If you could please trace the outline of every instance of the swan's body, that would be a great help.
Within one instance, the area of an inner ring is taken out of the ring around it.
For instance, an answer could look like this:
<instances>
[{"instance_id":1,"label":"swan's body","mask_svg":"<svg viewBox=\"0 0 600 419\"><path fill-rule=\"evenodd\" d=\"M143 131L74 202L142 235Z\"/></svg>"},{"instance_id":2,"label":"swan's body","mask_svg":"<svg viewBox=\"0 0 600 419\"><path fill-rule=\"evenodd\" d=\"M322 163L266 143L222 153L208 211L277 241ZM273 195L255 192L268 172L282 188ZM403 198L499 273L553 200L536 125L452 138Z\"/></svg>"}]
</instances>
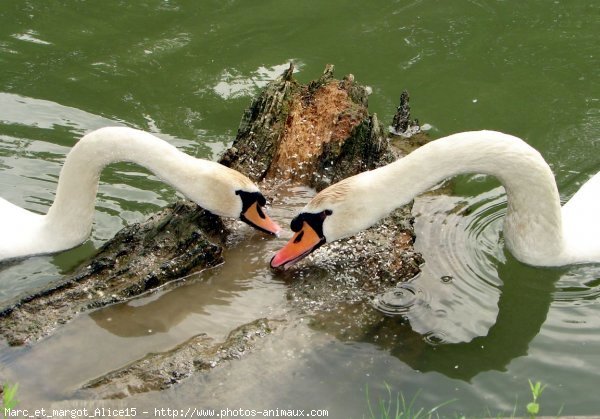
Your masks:
<instances>
[{"instance_id":1,"label":"swan's body","mask_svg":"<svg viewBox=\"0 0 600 419\"><path fill-rule=\"evenodd\" d=\"M81 243L89 236L95 212L95 201L100 173L106 165L119 161L133 162L145 167L201 206L218 215L230 217L243 217L248 215L246 210L254 203L253 210L261 214L261 220L249 223L260 229L276 234L279 228L262 213L263 198L255 184L240 173L214 162L195 158L184 153L168 143L146 132L124 127L109 127L97 130L86 135L75 145L67 156L60 174L55 200L46 215L35 214L0 198L0 260L15 258L29 255L51 253L71 248Z\"/></svg>"},{"instance_id":2,"label":"swan's body","mask_svg":"<svg viewBox=\"0 0 600 419\"><path fill-rule=\"evenodd\" d=\"M292 223L292 229L298 233L272 260L272 267L287 266L309 253L321 244L354 234L369 227L398 207L407 203L417 195L429 189L444 179L462 173L481 173L496 176L506 189L508 206L504 226L504 236L507 247L517 259L528 264L538 266L551 266L600 261L600 172L592 178L561 208L556 182L549 166L538 152L519 138L494 131L458 133L426 144L402 159L383 167L351 177L329 187L315 196Z\"/></svg>"}]
</instances>

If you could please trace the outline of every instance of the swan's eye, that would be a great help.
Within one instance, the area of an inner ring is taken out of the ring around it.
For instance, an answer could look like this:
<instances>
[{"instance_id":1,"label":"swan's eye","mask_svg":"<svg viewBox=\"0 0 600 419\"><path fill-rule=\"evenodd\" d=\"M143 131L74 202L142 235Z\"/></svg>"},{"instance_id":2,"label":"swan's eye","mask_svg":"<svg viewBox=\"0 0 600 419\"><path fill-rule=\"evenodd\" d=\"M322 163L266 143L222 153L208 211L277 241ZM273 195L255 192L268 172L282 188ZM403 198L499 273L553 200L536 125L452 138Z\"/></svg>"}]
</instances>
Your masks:
<instances>
[{"instance_id":1,"label":"swan's eye","mask_svg":"<svg viewBox=\"0 0 600 419\"><path fill-rule=\"evenodd\" d=\"M266 198L259 192L248 192L241 190L237 190L234 194L239 195L242 201L242 212L245 212L255 203L259 204L257 206L259 214L264 219L264 214L259 207L264 207L266 204Z\"/></svg>"},{"instance_id":2,"label":"swan's eye","mask_svg":"<svg viewBox=\"0 0 600 419\"><path fill-rule=\"evenodd\" d=\"M293 232L297 232L301 230L303 225L303 221L301 218L301 216L297 216L291 221L290 226L290 227Z\"/></svg>"},{"instance_id":3,"label":"swan's eye","mask_svg":"<svg viewBox=\"0 0 600 419\"><path fill-rule=\"evenodd\" d=\"M327 216L332 214L332 210L325 210L318 213L302 213L298 215L291 221L290 226L291 230L296 233L301 232L304 226L304 223L307 223L310 228L320 237L323 238L323 223ZM300 233L299 236L300 238L302 233Z\"/></svg>"}]
</instances>

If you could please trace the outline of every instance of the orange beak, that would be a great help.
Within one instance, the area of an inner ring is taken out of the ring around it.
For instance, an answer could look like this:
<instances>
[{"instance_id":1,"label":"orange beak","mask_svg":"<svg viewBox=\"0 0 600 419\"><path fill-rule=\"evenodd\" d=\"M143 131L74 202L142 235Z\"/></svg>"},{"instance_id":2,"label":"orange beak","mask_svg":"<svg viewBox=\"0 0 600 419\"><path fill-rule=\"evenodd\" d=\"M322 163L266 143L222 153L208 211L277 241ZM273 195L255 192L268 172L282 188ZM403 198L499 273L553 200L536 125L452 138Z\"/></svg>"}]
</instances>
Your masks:
<instances>
[{"instance_id":1,"label":"orange beak","mask_svg":"<svg viewBox=\"0 0 600 419\"><path fill-rule=\"evenodd\" d=\"M276 223L266 214L261 206L259 206L258 202L255 202L242 214L241 219L245 222L257 229L266 233L278 236L282 230L280 226Z\"/></svg>"},{"instance_id":2,"label":"orange beak","mask_svg":"<svg viewBox=\"0 0 600 419\"><path fill-rule=\"evenodd\" d=\"M282 267L286 269L293 264L306 256L315 250L325 242L325 239L319 236L311 226L305 221L301 230L297 232L283 248L279 250L271 260L270 265L273 268L278 268Z\"/></svg>"}]
</instances>

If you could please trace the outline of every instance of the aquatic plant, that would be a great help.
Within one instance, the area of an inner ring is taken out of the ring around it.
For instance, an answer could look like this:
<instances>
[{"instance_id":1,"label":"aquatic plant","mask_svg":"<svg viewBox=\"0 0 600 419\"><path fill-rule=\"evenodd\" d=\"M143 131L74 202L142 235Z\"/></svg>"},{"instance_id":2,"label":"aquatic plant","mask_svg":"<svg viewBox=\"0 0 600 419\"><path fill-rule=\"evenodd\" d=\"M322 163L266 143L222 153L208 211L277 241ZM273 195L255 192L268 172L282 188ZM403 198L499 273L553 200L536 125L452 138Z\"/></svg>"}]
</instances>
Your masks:
<instances>
[{"instance_id":1,"label":"aquatic plant","mask_svg":"<svg viewBox=\"0 0 600 419\"><path fill-rule=\"evenodd\" d=\"M379 398L375 409L371 402L368 385L366 388L366 395L369 414L368 419L430 419L434 418L438 419L442 417L438 414L438 409L457 400L453 399L447 401L428 410L422 408L416 409L415 403L420 393L420 389L408 403L401 392L397 393L394 401L390 387L386 382L387 398ZM528 379L532 400L525 406L527 413L531 419L535 419L539 413L541 407L539 401L540 396L547 386L539 381L534 383ZM495 415L487 408L482 416L477 417L494 418L517 418L516 413L518 405L518 400L517 400L511 413L507 417L506 413L500 413ZM454 414L452 417L460 419L467 419L467 416L460 414ZM557 414L557 417L562 413L562 407Z\"/></svg>"},{"instance_id":2,"label":"aquatic plant","mask_svg":"<svg viewBox=\"0 0 600 419\"><path fill-rule=\"evenodd\" d=\"M18 403L18 400L16 399L16 395L18 388L18 384L11 385L7 384L3 385L2 399L2 403L0 413L0 417L5 417L6 410L14 409Z\"/></svg>"},{"instance_id":3,"label":"aquatic plant","mask_svg":"<svg viewBox=\"0 0 600 419\"><path fill-rule=\"evenodd\" d=\"M539 413L540 407L538 400L546 386L547 385L542 385L540 381L537 381L534 385L531 380L528 380L532 396L532 401L527 404L526 408L528 413L531 418L535 418L538 413Z\"/></svg>"},{"instance_id":4,"label":"aquatic plant","mask_svg":"<svg viewBox=\"0 0 600 419\"><path fill-rule=\"evenodd\" d=\"M424 419L439 418L437 411L441 407L456 401L456 399L452 399L438 405L428 410L422 407L418 409L415 407L415 403L420 393L420 389L408 402L401 392L397 393L394 402L393 399L391 389L389 385L385 383L388 399L379 398L378 403L378 413L376 416L370 399L368 385L366 388L366 395L370 419Z\"/></svg>"}]
</instances>

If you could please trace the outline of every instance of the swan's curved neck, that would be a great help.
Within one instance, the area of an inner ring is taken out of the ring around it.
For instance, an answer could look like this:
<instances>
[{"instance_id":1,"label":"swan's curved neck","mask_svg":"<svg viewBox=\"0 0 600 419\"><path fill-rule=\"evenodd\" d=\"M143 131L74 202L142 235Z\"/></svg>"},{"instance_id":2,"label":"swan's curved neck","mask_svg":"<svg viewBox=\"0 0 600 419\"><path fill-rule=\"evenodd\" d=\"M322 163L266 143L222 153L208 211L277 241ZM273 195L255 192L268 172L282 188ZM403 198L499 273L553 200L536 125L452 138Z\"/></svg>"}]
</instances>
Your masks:
<instances>
[{"instance_id":1,"label":"swan's curved neck","mask_svg":"<svg viewBox=\"0 0 600 419\"><path fill-rule=\"evenodd\" d=\"M415 196L431 188L444 179L462 173L480 173L496 176L506 189L508 205L504 228L505 241L514 256L524 262L536 265L550 265L552 258L560 257L564 246L560 200L555 180L552 171L541 155L522 140L506 134L490 131L458 133L427 144L394 163L376 170L373 192L376 196L395 197L402 203L408 202ZM382 210L390 212L397 204L396 198L384 203Z\"/></svg>"},{"instance_id":2,"label":"swan's curved neck","mask_svg":"<svg viewBox=\"0 0 600 419\"><path fill-rule=\"evenodd\" d=\"M76 244L86 238L90 231L94 215L95 200L98 188L99 177L102 170L108 164L119 161L127 161L139 164L147 168L169 184L186 184L182 181L183 171L181 166L196 159L179 151L173 146L148 133L125 127L110 127L95 131L81 138L68 154L60 174L55 199L45 218L46 234L59 234L64 241L71 240ZM203 185L199 180L198 185Z\"/></svg>"}]
</instances>

